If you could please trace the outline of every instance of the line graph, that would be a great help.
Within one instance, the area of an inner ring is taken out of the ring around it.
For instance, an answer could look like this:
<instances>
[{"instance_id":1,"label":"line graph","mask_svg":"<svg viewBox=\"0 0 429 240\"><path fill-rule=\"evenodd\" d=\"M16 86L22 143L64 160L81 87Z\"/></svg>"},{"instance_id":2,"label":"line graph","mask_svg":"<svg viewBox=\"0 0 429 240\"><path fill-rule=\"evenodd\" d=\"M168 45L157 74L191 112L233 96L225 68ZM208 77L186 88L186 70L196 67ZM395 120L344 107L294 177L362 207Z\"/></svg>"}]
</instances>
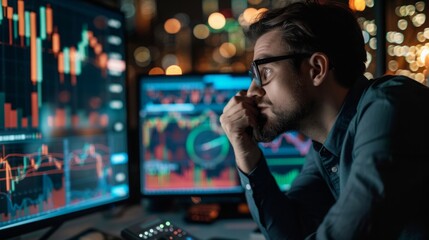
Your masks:
<instances>
[{"instance_id":1,"label":"line graph","mask_svg":"<svg viewBox=\"0 0 429 240\"><path fill-rule=\"evenodd\" d=\"M11 220L33 214L37 214L57 208L61 208L65 205L64 172L64 167L63 154L59 152L50 152L48 144L43 144L38 147L34 145L35 150L26 152L19 145L7 146L2 144L2 154L0 158L0 202L3 202L0 206L0 213L3 220ZM51 144L52 148L57 148L59 144Z\"/></svg>"},{"instance_id":2,"label":"line graph","mask_svg":"<svg viewBox=\"0 0 429 240\"><path fill-rule=\"evenodd\" d=\"M282 134L271 142L267 143L259 143L262 148L263 152L269 155L275 155L298 156L305 156L308 152L311 146L312 141L301 134L296 132L287 132Z\"/></svg>"},{"instance_id":3,"label":"line graph","mask_svg":"<svg viewBox=\"0 0 429 240\"><path fill-rule=\"evenodd\" d=\"M143 144L146 148L151 142L151 132L155 130L160 134L166 131L166 128L171 124L175 124L180 129L192 129L206 122L215 132L222 132L222 130L218 120L219 115L213 111L208 109L198 115L192 116L187 115L175 112L161 116L148 116L142 124L142 128Z\"/></svg>"},{"instance_id":4,"label":"line graph","mask_svg":"<svg viewBox=\"0 0 429 240\"><path fill-rule=\"evenodd\" d=\"M112 169L108 162L110 150L101 139L84 142L80 139L65 144L61 142L53 142L40 145L34 144L33 147L21 145L2 145L2 153L0 157L0 219L5 220L0 225L26 218L54 211L58 211L72 204L77 204L103 196L109 196L112 174ZM36 149L25 153L24 149L31 149Z\"/></svg>"}]
</instances>

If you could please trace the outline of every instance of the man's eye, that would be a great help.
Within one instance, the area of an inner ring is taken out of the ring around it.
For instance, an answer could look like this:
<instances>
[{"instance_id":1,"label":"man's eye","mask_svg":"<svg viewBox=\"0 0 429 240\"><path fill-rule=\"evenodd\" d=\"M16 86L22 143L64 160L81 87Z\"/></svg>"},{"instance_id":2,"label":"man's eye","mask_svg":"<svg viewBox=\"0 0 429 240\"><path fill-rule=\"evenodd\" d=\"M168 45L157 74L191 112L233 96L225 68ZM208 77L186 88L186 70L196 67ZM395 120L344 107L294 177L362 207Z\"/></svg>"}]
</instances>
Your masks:
<instances>
[{"instance_id":1,"label":"man's eye","mask_svg":"<svg viewBox=\"0 0 429 240\"><path fill-rule=\"evenodd\" d=\"M272 70L268 68L264 68L262 71L262 75L261 78L262 76L262 81L265 82L268 80L272 71Z\"/></svg>"}]
</instances>

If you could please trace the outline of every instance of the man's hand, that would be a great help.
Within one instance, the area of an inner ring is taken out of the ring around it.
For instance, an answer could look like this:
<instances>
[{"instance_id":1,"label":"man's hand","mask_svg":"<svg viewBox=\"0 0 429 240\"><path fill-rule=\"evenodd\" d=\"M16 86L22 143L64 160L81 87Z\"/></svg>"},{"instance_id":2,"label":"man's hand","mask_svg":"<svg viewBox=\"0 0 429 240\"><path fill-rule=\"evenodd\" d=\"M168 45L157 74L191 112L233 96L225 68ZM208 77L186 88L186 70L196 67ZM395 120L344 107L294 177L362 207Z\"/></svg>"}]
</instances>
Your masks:
<instances>
[{"instance_id":1,"label":"man's hand","mask_svg":"<svg viewBox=\"0 0 429 240\"><path fill-rule=\"evenodd\" d=\"M257 119L258 119L259 112L256 104L254 98L246 96L246 91L243 90L237 93L228 103L224 108L223 113L220 117L220 120L222 127L226 133L233 147L237 165L245 173L250 173L256 166L261 157L261 152L256 141L253 139L253 128L256 128L258 123Z\"/></svg>"}]
</instances>

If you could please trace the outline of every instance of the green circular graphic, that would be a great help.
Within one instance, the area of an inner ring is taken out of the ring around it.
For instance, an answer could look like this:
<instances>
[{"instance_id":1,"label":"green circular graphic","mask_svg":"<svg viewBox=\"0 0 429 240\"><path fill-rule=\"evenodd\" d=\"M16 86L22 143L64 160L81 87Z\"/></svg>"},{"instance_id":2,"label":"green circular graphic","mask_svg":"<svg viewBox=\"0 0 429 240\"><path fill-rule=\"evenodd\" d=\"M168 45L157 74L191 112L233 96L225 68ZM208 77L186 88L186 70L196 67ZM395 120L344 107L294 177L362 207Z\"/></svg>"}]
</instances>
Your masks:
<instances>
[{"instance_id":1,"label":"green circular graphic","mask_svg":"<svg viewBox=\"0 0 429 240\"><path fill-rule=\"evenodd\" d=\"M194 162L207 169L213 168L218 164L225 160L229 150L230 146L229 142L226 136L223 132L219 133L215 131L211 128L209 124L204 124L195 129L190 132L186 141L186 148L189 155Z\"/></svg>"}]
</instances>

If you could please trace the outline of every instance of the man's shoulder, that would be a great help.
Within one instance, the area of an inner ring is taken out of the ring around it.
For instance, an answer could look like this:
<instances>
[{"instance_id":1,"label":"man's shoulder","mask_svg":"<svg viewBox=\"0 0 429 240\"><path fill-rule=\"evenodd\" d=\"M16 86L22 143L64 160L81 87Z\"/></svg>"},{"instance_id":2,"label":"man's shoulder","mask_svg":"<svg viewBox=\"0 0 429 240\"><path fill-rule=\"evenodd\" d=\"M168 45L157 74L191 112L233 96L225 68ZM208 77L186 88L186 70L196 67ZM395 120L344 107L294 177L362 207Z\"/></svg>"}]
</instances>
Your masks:
<instances>
[{"instance_id":1,"label":"man's shoulder","mask_svg":"<svg viewBox=\"0 0 429 240\"><path fill-rule=\"evenodd\" d=\"M429 89L424 85L418 82L417 81L406 76L400 75L386 75L379 78L377 78L369 80L370 82L370 87L369 89L373 90L377 90L386 88L407 87L426 89Z\"/></svg>"},{"instance_id":2,"label":"man's shoulder","mask_svg":"<svg viewBox=\"0 0 429 240\"><path fill-rule=\"evenodd\" d=\"M369 79L370 83L363 96L365 98L376 98L383 97L381 98L398 97L411 96L416 94L419 95L423 95L429 97L429 88L426 86L408 77L399 75L400 76L387 75L382 77L370 80Z\"/></svg>"}]
</instances>

